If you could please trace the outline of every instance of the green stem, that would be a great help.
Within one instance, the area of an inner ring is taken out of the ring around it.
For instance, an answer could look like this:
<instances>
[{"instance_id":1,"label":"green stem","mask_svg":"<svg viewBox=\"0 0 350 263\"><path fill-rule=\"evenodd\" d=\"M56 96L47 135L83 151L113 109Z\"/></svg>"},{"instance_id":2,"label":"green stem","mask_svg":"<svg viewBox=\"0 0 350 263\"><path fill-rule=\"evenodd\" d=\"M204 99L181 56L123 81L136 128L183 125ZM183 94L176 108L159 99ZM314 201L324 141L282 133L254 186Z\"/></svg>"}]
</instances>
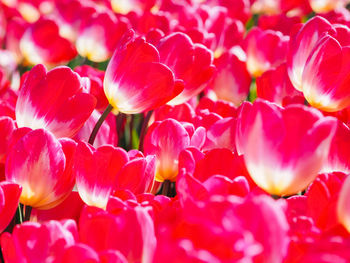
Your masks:
<instances>
[{"instance_id":1,"label":"green stem","mask_svg":"<svg viewBox=\"0 0 350 263\"><path fill-rule=\"evenodd\" d=\"M120 112L119 112L117 116L116 117L116 129L118 137L118 146L122 145L122 139L124 132L124 127L123 125L126 118L126 115Z\"/></svg>"},{"instance_id":2,"label":"green stem","mask_svg":"<svg viewBox=\"0 0 350 263\"><path fill-rule=\"evenodd\" d=\"M93 145L94 142L97 134L102 124L108 115L112 110L113 108L111 104L109 104L103 113L100 117L95 126L88 140L89 144Z\"/></svg>"},{"instance_id":3,"label":"green stem","mask_svg":"<svg viewBox=\"0 0 350 263\"><path fill-rule=\"evenodd\" d=\"M18 219L20 224L24 223L23 222L23 217L22 212L23 206L24 205L20 204L18 206Z\"/></svg>"},{"instance_id":4,"label":"green stem","mask_svg":"<svg viewBox=\"0 0 350 263\"><path fill-rule=\"evenodd\" d=\"M171 182L170 180L166 180L163 182L162 189L162 195L166 196L170 196L169 195L170 190Z\"/></svg>"},{"instance_id":5,"label":"green stem","mask_svg":"<svg viewBox=\"0 0 350 263\"><path fill-rule=\"evenodd\" d=\"M153 110L147 112L146 116L143 121L140 135L139 144L139 150L142 151L143 151L144 144L144 140L147 130L149 121L152 115L153 111Z\"/></svg>"},{"instance_id":6,"label":"green stem","mask_svg":"<svg viewBox=\"0 0 350 263\"><path fill-rule=\"evenodd\" d=\"M24 210L24 222L27 221L31 220L30 219L31 211L32 211L32 207L27 205L28 206L23 206L25 207Z\"/></svg>"},{"instance_id":7,"label":"green stem","mask_svg":"<svg viewBox=\"0 0 350 263\"><path fill-rule=\"evenodd\" d=\"M133 135L132 137L133 133L134 123L135 119L135 115L131 115L131 117L129 125L129 131L130 135L129 142L129 149L132 149L133 143Z\"/></svg>"}]
</instances>

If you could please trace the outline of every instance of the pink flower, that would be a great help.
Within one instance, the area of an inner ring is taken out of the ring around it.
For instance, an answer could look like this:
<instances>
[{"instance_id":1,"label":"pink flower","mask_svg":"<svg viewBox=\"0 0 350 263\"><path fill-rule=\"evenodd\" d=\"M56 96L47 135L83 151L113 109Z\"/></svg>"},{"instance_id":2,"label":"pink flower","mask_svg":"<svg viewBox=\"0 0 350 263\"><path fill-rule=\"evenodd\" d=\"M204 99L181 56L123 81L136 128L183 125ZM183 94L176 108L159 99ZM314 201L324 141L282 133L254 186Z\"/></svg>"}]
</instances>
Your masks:
<instances>
[{"instance_id":1,"label":"pink flower","mask_svg":"<svg viewBox=\"0 0 350 263\"><path fill-rule=\"evenodd\" d=\"M14 215L16 211L19 204L19 200L21 193L22 189L20 185L6 181L2 181L0 184L0 233L7 227Z\"/></svg>"},{"instance_id":2,"label":"pink flower","mask_svg":"<svg viewBox=\"0 0 350 263\"><path fill-rule=\"evenodd\" d=\"M97 12L90 17L84 20L80 28L80 31L76 43L78 53L82 56L87 58L92 61L97 62L101 62L109 59L112 55L115 49L118 42L126 31L127 31L129 26L127 20L122 18L118 19L113 13L103 12Z\"/></svg>"},{"instance_id":3,"label":"pink flower","mask_svg":"<svg viewBox=\"0 0 350 263\"><path fill-rule=\"evenodd\" d=\"M49 221L42 224L31 222L26 222L15 227L12 234L8 233L4 233L1 237L1 246L5 261L11 263L26 262L30 263L39 262L44 262L48 260L55 260L55 262L61 262L62 257L66 248L75 244L78 238L78 232L76 223L72 220L65 220L61 221Z\"/></svg>"},{"instance_id":4,"label":"pink flower","mask_svg":"<svg viewBox=\"0 0 350 263\"><path fill-rule=\"evenodd\" d=\"M306 99L311 105L324 111L331 112L342 110L350 105L350 97L348 92L350 63L349 62L350 50L348 46L350 43L350 30L346 26L338 25L332 25L325 19L317 16L304 24L291 41L291 47L288 58L288 72L291 80L295 88L303 92Z\"/></svg>"},{"instance_id":5,"label":"pink flower","mask_svg":"<svg viewBox=\"0 0 350 263\"><path fill-rule=\"evenodd\" d=\"M128 160L127 152L121 148L116 148L110 145L105 145L96 149L85 142L79 142L78 144L74 162L74 172L76 176L76 183L79 194L83 201L87 204L105 209L110 195L116 184L116 177L118 173Z\"/></svg>"},{"instance_id":6,"label":"pink flower","mask_svg":"<svg viewBox=\"0 0 350 263\"><path fill-rule=\"evenodd\" d=\"M39 64L32 69L28 74L24 82L20 91L16 106L16 118L18 127L28 127L32 129L44 128L50 131L57 137L73 137L79 130L91 114L95 106L96 102L95 98L91 94L82 93L82 84L79 76L67 67L59 67L47 72L45 67Z\"/></svg>"},{"instance_id":7,"label":"pink flower","mask_svg":"<svg viewBox=\"0 0 350 263\"><path fill-rule=\"evenodd\" d=\"M160 62L160 58L158 50L152 45L148 43L142 38L137 39L121 44L117 49L108 65L104 81L104 91L109 102L116 111L129 114L139 113L151 110L165 104L180 93L183 89L183 85L182 81L175 80L174 73L165 65Z\"/></svg>"},{"instance_id":8,"label":"pink flower","mask_svg":"<svg viewBox=\"0 0 350 263\"><path fill-rule=\"evenodd\" d=\"M217 69L213 77L212 81L208 85L210 89L214 91L215 94L218 99L225 100L231 102L236 106L238 106L247 98L250 88L251 81L251 77L247 69L245 61L240 60L238 56L231 52L225 52L219 57L215 59L214 63Z\"/></svg>"},{"instance_id":9,"label":"pink flower","mask_svg":"<svg viewBox=\"0 0 350 263\"><path fill-rule=\"evenodd\" d=\"M12 148L7 157L5 168L6 180L22 185L22 191L20 201L22 204L41 209L49 209L61 203L70 193L73 188L75 182L72 173L72 160L76 147L76 143L69 139L56 139L52 133L42 129L38 129L30 132L23 136Z\"/></svg>"},{"instance_id":10,"label":"pink flower","mask_svg":"<svg viewBox=\"0 0 350 263\"><path fill-rule=\"evenodd\" d=\"M213 64L213 53L203 45L199 44L193 44L190 38L186 34L180 33L173 33L160 40L159 44L157 46L160 57L160 61L168 66L173 70L176 78L184 81L184 89L179 95L171 100L168 104L175 105L183 103L187 101L194 96L198 95L205 87L205 83L209 81L213 74L215 67Z\"/></svg>"},{"instance_id":11,"label":"pink flower","mask_svg":"<svg viewBox=\"0 0 350 263\"><path fill-rule=\"evenodd\" d=\"M322 167L323 163L326 159L336 126L336 119L329 117L323 117L321 113L316 110L300 105L293 105L282 108L274 104L262 100L258 100L252 105L247 104L243 107L238 119L236 137L236 146L239 153L243 154L246 165L250 175L257 185L269 193L277 195L291 195L303 190L313 181Z\"/></svg>"},{"instance_id":12,"label":"pink flower","mask_svg":"<svg viewBox=\"0 0 350 263\"><path fill-rule=\"evenodd\" d=\"M267 30L263 30L259 28L255 27L249 31L245 39L245 49L247 57L247 68L251 75L255 77L259 77L266 71L270 69L274 68L278 66L284 62L286 58L286 52L288 47L289 37L283 35L280 31Z\"/></svg>"},{"instance_id":13,"label":"pink flower","mask_svg":"<svg viewBox=\"0 0 350 263\"><path fill-rule=\"evenodd\" d=\"M193 125L188 123L183 125L174 119L167 119L161 122L154 122L149 128L145 138L144 147L144 151L146 155L152 154L156 154L156 176L155 181L162 182L165 180L175 181L178 173L178 160L180 152L187 147L192 146L200 148L203 144L205 139L205 130L202 126L195 130Z\"/></svg>"},{"instance_id":14,"label":"pink flower","mask_svg":"<svg viewBox=\"0 0 350 263\"><path fill-rule=\"evenodd\" d=\"M48 66L53 66L61 63L66 62L74 58L77 54L74 45L64 38L59 35L59 29L57 24L53 20L45 19L41 19L36 22L30 25L26 30L21 38L19 46L22 54L25 60L29 63L33 65L40 64L44 64Z\"/></svg>"}]
</instances>

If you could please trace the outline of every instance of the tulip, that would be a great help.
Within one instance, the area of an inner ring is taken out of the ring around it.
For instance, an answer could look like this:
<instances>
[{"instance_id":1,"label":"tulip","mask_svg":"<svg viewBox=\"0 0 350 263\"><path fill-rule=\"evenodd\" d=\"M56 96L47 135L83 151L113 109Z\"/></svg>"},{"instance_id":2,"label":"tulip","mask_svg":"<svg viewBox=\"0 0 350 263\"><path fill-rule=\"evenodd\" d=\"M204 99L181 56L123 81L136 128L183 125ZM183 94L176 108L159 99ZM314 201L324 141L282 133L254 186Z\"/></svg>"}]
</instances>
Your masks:
<instances>
[{"instance_id":1,"label":"tulip","mask_svg":"<svg viewBox=\"0 0 350 263\"><path fill-rule=\"evenodd\" d=\"M322 1L316 0L309 0L312 10L316 13L326 13L333 10L343 7L348 3L348 0L326 0Z\"/></svg>"},{"instance_id":2,"label":"tulip","mask_svg":"<svg viewBox=\"0 0 350 263\"><path fill-rule=\"evenodd\" d=\"M85 142L79 142L78 144L74 162L74 173L76 176L76 183L79 194L82 199L86 204L104 209L106 208L109 197L115 187L117 174L128 161L128 156L125 150L108 145L102 146L96 149Z\"/></svg>"},{"instance_id":3,"label":"tulip","mask_svg":"<svg viewBox=\"0 0 350 263\"><path fill-rule=\"evenodd\" d=\"M90 81L90 88L89 93L93 95L97 100L96 106L96 110L102 111L103 110L108 106L108 101L104 93L103 86L103 82L105 74L105 72L92 67L87 65L82 65L84 66L79 66L75 68L74 67L74 72L78 73L81 77L88 77Z\"/></svg>"},{"instance_id":4,"label":"tulip","mask_svg":"<svg viewBox=\"0 0 350 263\"><path fill-rule=\"evenodd\" d=\"M333 172L335 173L324 174L320 174L309 187L305 196L307 197L306 202L306 215L312 218L316 227L325 231L329 231L337 227L339 223L337 217L337 203L339 199L341 189L347 176L346 174L339 172Z\"/></svg>"},{"instance_id":5,"label":"tulip","mask_svg":"<svg viewBox=\"0 0 350 263\"><path fill-rule=\"evenodd\" d=\"M173 119L167 119L161 122L155 122L150 126L145 138L144 149L145 154L149 155L153 154L156 155L156 174L155 181L162 182L166 180L175 181L178 173L178 160L180 152L187 147L194 146L199 148L203 145L205 137L205 128L199 127L195 131L193 125L189 124L188 128L192 130L190 132L179 122Z\"/></svg>"},{"instance_id":6,"label":"tulip","mask_svg":"<svg viewBox=\"0 0 350 263\"><path fill-rule=\"evenodd\" d=\"M246 63L238 58L234 53L227 52L227 53L222 54L219 58L215 59L214 63L217 69L217 70L208 86L213 90L215 94L218 99L225 100L231 102L236 106L239 106L247 97L249 93L251 81L250 75L246 67Z\"/></svg>"},{"instance_id":7,"label":"tulip","mask_svg":"<svg viewBox=\"0 0 350 263\"><path fill-rule=\"evenodd\" d=\"M79 130L91 114L95 106L96 102L95 98L91 95L82 92L81 78L68 67L58 67L47 72L45 67L39 64L33 68L28 74L23 84L19 94L16 106L16 118L18 127L28 127L32 129L44 128L50 131L57 137L73 137Z\"/></svg>"},{"instance_id":8,"label":"tulip","mask_svg":"<svg viewBox=\"0 0 350 263\"><path fill-rule=\"evenodd\" d=\"M122 36L128 29L128 24L125 20L121 19L117 19L115 15L107 12L103 12L99 13L97 12L89 18L84 20L80 28L80 31L76 43L78 53L82 56L87 58L92 61L97 62L101 62L109 59L112 55L118 42Z\"/></svg>"},{"instance_id":9,"label":"tulip","mask_svg":"<svg viewBox=\"0 0 350 263\"><path fill-rule=\"evenodd\" d=\"M205 83L209 81L214 72L215 66L212 64L213 60L213 55L211 51L204 46L199 44L193 44L190 38L186 34L180 33L174 33L160 40L159 44L157 46L160 57L160 62L165 64L170 67L174 73L176 78L184 81L184 89L180 94L167 103L174 106L185 102L194 96L198 95L205 87Z\"/></svg>"},{"instance_id":10,"label":"tulip","mask_svg":"<svg viewBox=\"0 0 350 263\"><path fill-rule=\"evenodd\" d=\"M321 171L323 173L342 172L348 174L350 171L349 149L350 145L350 131L349 127L340 121L338 121L336 130L332 141L327 159L325 162Z\"/></svg>"},{"instance_id":11,"label":"tulip","mask_svg":"<svg viewBox=\"0 0 350 263\"><path fill-rule=\"evenodd\" d=\"M22 186L22 192L20 198L20 202L25 205L40 209L48 209L56 206L62 202L71 192L75 182L72 173L72 160L76 147L76 143L69 139L56 139L53 134L48 131L42 129L38 129L30 132L23 136L12 148L8 154L5 166L5 174L7 180L18 184Z\"/></svg>"},{"instance_id":12,"label":"tulip","mask_svg":"<svg viewBox=\"0 0 350 263\"><path fill-rule=\"evenodd\" d=\"M349 198L350 188L350 177L348 176L345 180L340 190L339 197L337 204L337 216L339 223L343 225L347 230L349 233L350 231L350 212L349 214L350 208Z\"/></svg>"},{"instance_id":13,"label":"tulip","mask_svg":"<svg viewBox=\"0 0 350 263\"><path fill-rule=\"evenodd\" d=\"M59 35L59 29L57 24L53 20L45 19L41 19L36 22L32 24L27 28L22 37L19 44L20 50L24 58L29 64L33 65L40 64L44 64L48 66L53 66L62 63L66 62L74 58L77 54L74 46L68 40L64 38Z\"/></svg>"},{"instance_id":14,"label":"tulip","mask_svg":"<svg viewBox=\"0 0 350 263\"><path fill-rule=\"evenodd\" d=\"M129 114L133 114L151 110L165 104L180 93L183 89L182 81L175 80L174 73L165 65L160 62L160 58L158 50L152 45L148 43L142 38L137 39L121 44L117 49L108 65L104 81L104 90L107 98L114 110Z\"/></svg>"},{"instance_id":15,"label":"tulip","mask_svg":"<svg viewBox=\"0 0 350 263\"><path fill-rule=\"evenodd\" d=\"M99 210L92 211L87 208L82 213L79 224L79 233L80 241L90 246L98 252L109 250L119 250L129 262L138 262L149 263L153 262L153 256L156 245L156 239L154 229L154 223L149 213L149 208L137 207L132 208L128 207L112 212L99 211Z\"/></svg>"},{"instance_id":16,"label":"tulip","mask_svg":"<svg viewBox=\"0 0 350 263\"><path fill-rule=\"evenodd\" d=\"M257 93L257 97L273 102L281 106L285 106L292 103L298 103L303 104L305 99L302 93L294 88L288 76L287 71L286 64L284 63L278 67L267 71L261 76L256 79Z\"/></svg>"},{"instance_id":17,"label":"tulip","mask_svg":"<svg viewBox=\"0 0 350 263\"><path fill-rule=\"evenodd\" d=\"M278 66L284 62L286 58L286 53L288 45L289 40L289 36L284 36L281 32L270 30L263 30L259 28L255 27L249 31L245 39L245 49L247 57L247 68L249 72L252 76L257 77L261 76L264 72L270 69Z\"/></svg>"},{"instance_id":18,"label":"tulip","mask_svg":"<svg viewBox=\"0 0 350 263\"><path fill-rule=\"evenodd\" d=\"M348 46L350 43L350 30L345 26L331 24L324 18L316 16L303 25L299 31L291 38L291 47L289 51L287 64L289 77L295 88L303 92L306 99L311 105L324 111L331 112L335 112L344 109L350 105L350 97L347 89L349 78L349 69L350 65L348 57L350 53Z\"/></svg>"},{"instance_id":19,"label":"tulip","mask_svg":"<svg viewBox=\"0 0 350 263\"><path fill-rule=\"evenodd\" d=\"M6 181L2 181L0 184L0 233L7 227L14 215L16 211L19 204L19 200L21 193L22 189L20 185Z\"/></svg>"},{"instance_id":20,"label":"tulip","mask_svg":"<svg viewBox=\"0 0 350 263\"><path fill-rule=\"evenodd\" d=\"M7 117L0 117L0 163L5 163L7 151L9 150L8 148L8 144L14 130L16 129L15 124L15 123L11 118Z\"/></svg>"},{"instance_id":21,"label":"tulip","mask_svg":"<svg viewBox=\"0 0 350 263\"><path fill-rule=\"evenodd\" d=\"M26 222L15 227L12 234L6 233L1 236L1 245L3 254L5 261L10 263L25 262L31 263L38 262L46 262L49 260L55 260L55 262L61 262L63 254L67 247L74 245L76 243L78 236L77 224L72 220L63 220L61 221L48 221L42 224L31 222Z\"/></svg>"},{"instance_id":22,"label":"tulip","mask_svg":"<svg viewBox=\"0 0 350 263\"><path fill-rule=\"evenodd\" d=\"M243 154L246 165L250 175L256 184L270 194L279 195L291 195L303 190L314 180L327 157L332 139L334 135L336 127L336 119L332 117L324 117L319 111L300 105L293 105L282 108L274 104L261 100L257 100L254 104L243 108L237 121L236 134L236 146L240 154Z\"/></svg>"}]
</instances>

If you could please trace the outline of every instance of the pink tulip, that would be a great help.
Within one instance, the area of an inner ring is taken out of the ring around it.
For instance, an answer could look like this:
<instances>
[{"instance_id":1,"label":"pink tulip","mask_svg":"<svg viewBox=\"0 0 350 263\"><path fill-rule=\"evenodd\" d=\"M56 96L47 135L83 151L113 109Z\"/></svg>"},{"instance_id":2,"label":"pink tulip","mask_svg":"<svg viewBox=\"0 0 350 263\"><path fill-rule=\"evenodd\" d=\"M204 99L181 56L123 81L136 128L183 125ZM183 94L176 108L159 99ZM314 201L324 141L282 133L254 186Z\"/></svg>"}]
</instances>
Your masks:
<instances>
[{"instance_id":1,"label":"pink tulip","mask_svg":"<svg viewBox=\"0 0 350 263\"><path fill-rule=\"evenodd\" d=\"M219 120L212 125L207 131L206 138L206 140L202 148L204 152L205 151L206 151L217 148L226 148L232 150L230 151L235 151L235 135L236 121L235 119L231 117L232 118L226 118Z\"/></svg>"},{"instance_id":2,"label":"pink tulip","mask_svg":"<svg viewBox=\"0 0 350 263\"><path fill-rule=\"evenodd\" d=\"M69 195L74 185L74 177L72 174L72 160L76 147L76 143L69 139L56 139L53 134L42 129L29 132L14 145L8 154L5 167L7 180L18 184L22 186L22 191L20 201L22 204L41 209L48 209L58 205Z\"/></svg>"},{"instance_id":3,"label":"pink tulip","mask_svg":"<svg viewBox=\"0 0 350 263\"><path fill-rule=\"evenodd\" d=\"M200 114L201 111L205 111L207 110L212 113L216 113L217 114L224 118L229 117L236 117L237 115L237 108L231 103L227 101L221 100L215 100L215 101L207 97L202 97L204 98L201 98L197 105L196 110L197 114Z\"/></svg>"},{"instance_id":4,"label":"pink tulip","mask_svg":"<svg viewBox=\"0 0 350 263\"><path fill-rule=\"evenodd\" d=\"M40 64L44 64L48 66L53 66L61 63L66 62L74 58L77 54L74 46L68 40L64 38L59 35L59 29L57 25L53 20L45 19L41 19L36 22L32 24L27 28L22 37L19 44L20 50L24 58L28 63L33 65Z\"/></svg>"},{"instance_id":5,"label":"pink tulip","mask_svg":"<svg viewBox=\"0 0 350 263\"><path fill-rule=\"evenodd\" d=\"M90 88L89 93L93 95L97 100L96 106L96 110L102 111L103 110L107 107L108 103L108 101L104 93L103 86L103 82L105 74L105 72L92 67L87 65L82 65L84 66L79 66L75 68L74 67L74 72L78 73L81 77L88 77L90 81Z\"/></svg>"},{"instance_id":6,"label":"pink tulip","mask_svg":"<svg viewBox=\"0 0 350 263\"><path fill-rule=\"evenodd\" d=\"M275 31L279 31L283 33L285 35L290 35L291 32L293 28L296 24L301 23L301 17L299 16L291 16L284 14L279 14L275 15L263 15L259 16L258 25L260 29L266 30L270 29Z\"/></svg>"},{"instance_id":7,"label":"pink tulip","mask_svg":"<svg viewBox=\"0 0 350 263\"><path fill-rule=\"evenodd\" d=\"M260 263L265 262L282 262L286 255L290 239L288 235L289 228L284 211L284 202L275 201L271 197L264 195L248 195L245 199L234 196L227 197L215 195L206 202L188 203L181 209L182 213L174 211L175 215L171 215L169 209L163 212L164 216L159 218L158 229L158 244L155 258L157 262L178 262L179 258L183 262L236 262L243 261ZM177 251L177 257L168 257L170 251Z\"/></svg>"},{"instance_id":8,"label":"pink tulip","mask_svg":"<svg viewBox=\"0 0 350 263\"><path fill-rule=\"evenodd\" d=\"M98 252L99 252L111 249L119 250L129 262L138 262L149 263L153 262L153 256L156 244L156 240L154 230L154 224L152 219L148 212L148 209L140 207L130 208L125 208L115 213L116 214L97 210L93 211L86 209L82 214L79 225L79 235L82 242L90 246Z\"/></svg>"},{"instance_id":9,"label":"pink tulip","mask_svg":"<svg viewBox=\"0 0 350 263\"><path fill-rule=\"evenodd\" d=\"M12 234L8 233L4 233L1 237L1 246L5 262L12 263L29 262L27 263L42 262L46 262L49 260L54 260L54 262L61 262L63 254L67 247L75 244L78 237L78 232L76 223L72 220L66 220L62 221L49 221L42 224L31 222L26 222L15 227Z\"/></svg>"},{"instance_id":10,"label":"pink tulip","mask_svg":"<svg viewBox=\"0 0 350 263\"><path fill-rule=\"evenodd\" d=\"M192 131L188 132L184 126L184 125L173 119L167 119L161 122L155 122L150 126L145 138L144 151L146 155L152 154L156 154L156 174L155 181L162 182L165 180L175 181L178 173L178 160L180 152L187 147L192 146L200 148L203 145L205 137L205 128L199 127L195 131L193 125L188 124L188 126Z\"/></svg>"},{"instance_id":11,"label":"pink tulip","mask_svg":"<svg viewBox=\"0 0 350 263\"><path fill-rule=\"evenodd\" d=\"M323 1L313 0L309 0L312 10L316 13L325 13L336 9L342 7L347 6L345 5L349 2L346 0L327 0Z\"/></svg>"},{"instance_id":12,"label":"pink tulip","mask_svg":"<svg viewBox=\"0 0 350 263\"><path fill-rule=\"evenodd\" d=\"M255 77L259 77L266 71L273 68L278 66L284 62L286 58L286 53L288 45L289 40L289 36L284 36L281 32L270 30L263 30L259 28L255 27L249 31L245 39L245 49L247 57L247 68L251 75Z\"/></svg>"},{"instance_id":13,"label":"pink tulip","mask_svg":"<svg viewBox=\"0 0 350 263\"><path fill-rule=\"evenodd\" d=\"M32 129L44 128L50 131L57 137L73 137L79 130L91 114L95 106L96 102L95 98L91 94L82 93L82 86L79 75L75 74L69 67L59 67L47 72L43 65L37 65L29 72L21 88L17 102L16 109L16 118L18 127L28 127Z\"/></svg>"},{"instance_id":14,"label":"pink tulip","mask_svg":"<svg viewBox=\"0 0 350 263\"><path fill-rule=\"evenodd\" d=\"M213 90L218 99L225 100L231 102L236 106L239 106L247 97L250 89L251 79L250 75L247 69L245 61L240 60L234 53L226 52L219 57L215 59L214 63L217 69L217 71L214 75L212 80L209 84L209 88Z\"/></svg>"},{"instance_id":15,"label":"pink tulip","mask_svg":"<svg viewBox=\"0 0 350 263\"><path fill-rule=\"evenodd\" d=\"M141 194L147 191L152 185L154 180L155 174L155 165L156 159L154 155L149 155L145 157L141 153L141 156L132 158L126 163L118 174L116 178L115 189L126 189L130 191L135 194Z\"/></svg>"},{"instance_id":16,"label":"pink tulip","mask_svg":"<svg viewBox=\"0 0 350 263\"><path fill-rule=\"evenodd\" d=\"M83 201L87 204L105 209L110 195L116 184L116 178L117 174L128 161L128 157L126 151L121 148L116 148L110 145L105 145L96 149L88 144L81 141L78 144L74 162L74 172L76 176L76 183L79 194Z\"/></svg>"},{"instance_id":17,"label":"pink tulip","mask_svg":"<svg viewBox=\"0 0 350 263\"><path fill-rule=\"evenodd\" d=\"M118 19L113 13L103 12L97 12L90 17L84 20L80 27L80 31L76 42L77 50L80 55L87 58L92 61L97 62L101 62L109 59L112 55L118 42L122 36L129 28L128 21L122 18Z\"/></svg>"},{"instance_id":18,"label":"pink tulip","mask_svg":"<svg viewBox=\"0 0 350 263\"><path fill-rule=\"evenodd\" d=\"M165 104L180 93L183 89L183 85L182 81L175 80L174 73L165 65L160 62L160 58L158 50L152 45L148 43L142 38L138 38L129 42L120 44L108 65L104 81L104 91L109 102L116 111L129 114L139 113L153 109Z\"/></svg>"},{"instance_id":19,"label":"pink tulip","mask_svg":"<svg viewBox=\"0 0 350 263\"><path fill-rule=\"evenodd\" d=\"M331 112L335 112L344 109L350 105L350 100L347 89L349 79L348 74L350 66L348 62L350 38L350 31L346 26L338 25L332 25L324 18L317 16L304 24L291 40L291 47L288 57L288 72L291 80L295 88L303 92L306 99L311 105L324 111Z\"/></svg>"},{"instance_id":20,"label":"pink tulip","mask_svg":"<svg viewBox=\"0 0 350 263\"><path fill-rule=\"evenodd\" d=\"M258 97L275 103L281 106L285 106L289 104L295 103L304 104L305 99L302 93L294 88L289 78L287 72L286 65L285 63L275 69L268 70L261 76L256 79L257 93Z\"/></svg>"},{"instance_id":21,"label":"pink tulip","mask_svg":"<svg viewBox=\"0 0 350 263\"><path fill-rule=\"evenodd\" d=\"M293 105L282 108L274 104L261 100L257 100L252 106L243 108L238 119L236 138L236 146L239 152L243 154L246 165L250 175L257 185L269 193L277 195L291 195L303 190L314 180L327 157L331 142L335 133L336 121L333 117L323 117L321 113L316 110L300 105Z\"/></svg>"},{"instance_id":22,"label":"pink tulip","mask_svg":"<svg viewBox=\"0 0 350 263\"><path fill-rule=\"evenodd\" d=\"M215 66L212 64L213 60L213 55L211 51L204 46L199 44L193 44L190 38L186 34L180 33L174 33L160 40L159 44L157 46L160 57L160 62L166 64L174 73L176 78L184 81L184 90L167 104L174 105L184 103L194 96L198 95L205 87L205 83L209 81L214 72Z\"/></svg>"},{"instance_id":23,"label":"pink tulip","mask_svg":"<svg viewBox=\"0 0 350 263\"><path fill-rule=\"evenodd\" d=\"M311 19L306 23L302 27L295 35L291 37L290 44L290 49L288 53L288 59L287 64L289 77L295 88L300 91L303 91L302 82L303 72L307 62L308 58L312 52L317 43L325 33L330 33L328 34L335 35L335 31L331 24L326 20L318 16Z\"/></svg>"}]
</instances>

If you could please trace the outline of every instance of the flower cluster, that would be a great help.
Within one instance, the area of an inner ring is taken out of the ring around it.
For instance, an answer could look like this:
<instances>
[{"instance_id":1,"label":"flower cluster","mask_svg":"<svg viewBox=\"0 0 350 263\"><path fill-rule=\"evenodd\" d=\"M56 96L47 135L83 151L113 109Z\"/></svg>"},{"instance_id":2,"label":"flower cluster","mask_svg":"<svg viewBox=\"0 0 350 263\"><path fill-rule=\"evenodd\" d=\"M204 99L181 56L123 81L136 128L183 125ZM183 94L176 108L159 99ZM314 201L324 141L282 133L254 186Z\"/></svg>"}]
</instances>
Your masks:
<instances>
[{"instance_id":1,"label":"flower cluster","mask_svg":"<svg viewBox=\"0 0 350 263\"><path fill-rule=\"evenodd\" d=\"M14 263L69 262L124 263L234 263L321 263L350 262L350 21L349 0L110 0L5 0L0 3L0 257L3 262Z\"/></svg>"}]
</instances>

